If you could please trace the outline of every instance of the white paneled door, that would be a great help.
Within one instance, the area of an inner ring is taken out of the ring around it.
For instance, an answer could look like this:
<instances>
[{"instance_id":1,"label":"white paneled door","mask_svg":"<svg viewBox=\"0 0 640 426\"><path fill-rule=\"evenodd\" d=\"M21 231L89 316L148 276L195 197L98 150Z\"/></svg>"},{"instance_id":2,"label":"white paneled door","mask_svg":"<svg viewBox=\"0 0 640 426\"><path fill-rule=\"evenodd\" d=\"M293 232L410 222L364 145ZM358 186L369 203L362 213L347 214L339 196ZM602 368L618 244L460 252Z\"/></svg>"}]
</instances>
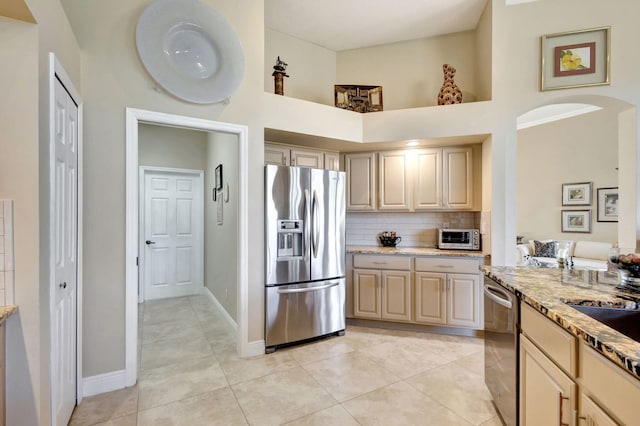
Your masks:
<instances>
[{"instance_id":1,"label":"white paneled door","mask_svg":"<svg viewBox=\"0 0 640 426\"><path fill-rule=\"evenodd\" d=\"M54 126L55 138L54 192L53 197L55 276L54 287L52 291L53 305L51 346L52 354L51 376L52 406L55 425L67 425L76 404L76 397L77 293L78 195L78 108L60 82L55 80L55 122Z\"/></svg>"},{"instance_id":2,"label":"white paneled door","mask_svg":"<svg viewBox=\"0 0 640 426\"><path fill-rule=\"evenodd\" d=\"M201 171L180 171L172 169L146 168L142 167L144 200L141 229L143 231L142 240L144 255L142 277L144 284L144 300L183 296L202 293L203 288L203 261L204 255L203 240L203 175Z\"/></svg>"}]
</instances>

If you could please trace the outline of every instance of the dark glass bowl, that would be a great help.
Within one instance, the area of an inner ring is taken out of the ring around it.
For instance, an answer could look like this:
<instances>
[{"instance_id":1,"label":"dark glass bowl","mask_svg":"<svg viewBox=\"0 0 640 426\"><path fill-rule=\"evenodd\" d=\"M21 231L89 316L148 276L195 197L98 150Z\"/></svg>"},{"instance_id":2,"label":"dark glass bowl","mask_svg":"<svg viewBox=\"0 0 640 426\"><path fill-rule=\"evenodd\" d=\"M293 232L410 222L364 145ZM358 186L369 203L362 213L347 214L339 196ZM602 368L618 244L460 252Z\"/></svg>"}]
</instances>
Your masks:
<instances>
[{"instance_id":1,"label":"dark glass bowl","mask_svg":"<svg viewBox=\"0 0 640 426\"><path fill-rule=\"evenodd\" d=\"M389 237L379 236L380 243L385 247L394 247L401 241L401 237L399 236L393 237Z\"/></svg>"}]
</instances>

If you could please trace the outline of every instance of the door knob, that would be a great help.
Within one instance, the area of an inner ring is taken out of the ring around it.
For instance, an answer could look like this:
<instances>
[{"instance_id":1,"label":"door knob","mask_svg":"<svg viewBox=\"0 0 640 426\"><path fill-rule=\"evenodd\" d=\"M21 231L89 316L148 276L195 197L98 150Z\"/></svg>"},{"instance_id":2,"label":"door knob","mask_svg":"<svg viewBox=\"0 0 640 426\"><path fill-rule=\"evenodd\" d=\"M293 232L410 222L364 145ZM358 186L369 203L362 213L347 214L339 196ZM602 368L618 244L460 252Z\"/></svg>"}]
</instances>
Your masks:
<instances>
[{"instance_id":1,"label":"door knob","mask_svg":"<svg viewBox=\"0 0 640 426\"><path fill-rule=\"evenodd\" d=\"M147 240L144 242L148 245L155 244L155 242L153 241Z\"/></svg>"},{"instance_id":2,"label":"door knob","mask_svg":"<svg viewBox=\"0 0 640 426\"><path fill-rule=\"evenodd\" d=\"M61 283L59 285L60 288L65 289L66 289L67 285L67 283L65 282Z\"/></svg>"}]
</instances>

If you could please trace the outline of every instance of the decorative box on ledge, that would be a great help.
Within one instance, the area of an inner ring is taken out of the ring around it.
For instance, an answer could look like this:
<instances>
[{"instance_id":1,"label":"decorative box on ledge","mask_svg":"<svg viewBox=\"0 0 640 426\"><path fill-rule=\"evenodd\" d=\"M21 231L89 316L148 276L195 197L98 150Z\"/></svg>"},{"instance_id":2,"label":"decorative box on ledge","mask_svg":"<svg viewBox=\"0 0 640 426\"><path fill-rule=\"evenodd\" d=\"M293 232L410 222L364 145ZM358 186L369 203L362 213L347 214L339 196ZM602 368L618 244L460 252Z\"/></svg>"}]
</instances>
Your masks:
<instances>
[{"instance_id":1,"label":"decorative box on ledge","mask_svg":"<svg viewBox=\"0 0 640 426\"><path fill-rule=\"evenodd\" d=\"M370 112L383 111L382 86L345 85L334 85L335 99L335 107L363 113Z\"/></svg>"}]
</instances>

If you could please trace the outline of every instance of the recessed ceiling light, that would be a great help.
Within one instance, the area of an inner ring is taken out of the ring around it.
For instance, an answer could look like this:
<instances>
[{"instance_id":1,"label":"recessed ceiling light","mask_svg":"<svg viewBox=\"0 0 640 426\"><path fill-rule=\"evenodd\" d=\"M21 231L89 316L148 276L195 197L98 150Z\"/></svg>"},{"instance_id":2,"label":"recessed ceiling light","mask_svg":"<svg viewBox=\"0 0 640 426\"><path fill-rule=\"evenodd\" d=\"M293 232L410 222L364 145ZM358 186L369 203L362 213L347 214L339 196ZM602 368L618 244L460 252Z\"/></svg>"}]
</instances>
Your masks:
<instances>
[{"instance_id":1,"label":"recessed ceiling light","mask_svg":"<svg viewBox=\"0 0 640 426\"><path fill-rule=\"evenodd\" d=\"M418 146L419 144L420 143L416 140L412 140L407 142L407 146L413 147L414 146Z\"/></svg>"}]
</instances>

